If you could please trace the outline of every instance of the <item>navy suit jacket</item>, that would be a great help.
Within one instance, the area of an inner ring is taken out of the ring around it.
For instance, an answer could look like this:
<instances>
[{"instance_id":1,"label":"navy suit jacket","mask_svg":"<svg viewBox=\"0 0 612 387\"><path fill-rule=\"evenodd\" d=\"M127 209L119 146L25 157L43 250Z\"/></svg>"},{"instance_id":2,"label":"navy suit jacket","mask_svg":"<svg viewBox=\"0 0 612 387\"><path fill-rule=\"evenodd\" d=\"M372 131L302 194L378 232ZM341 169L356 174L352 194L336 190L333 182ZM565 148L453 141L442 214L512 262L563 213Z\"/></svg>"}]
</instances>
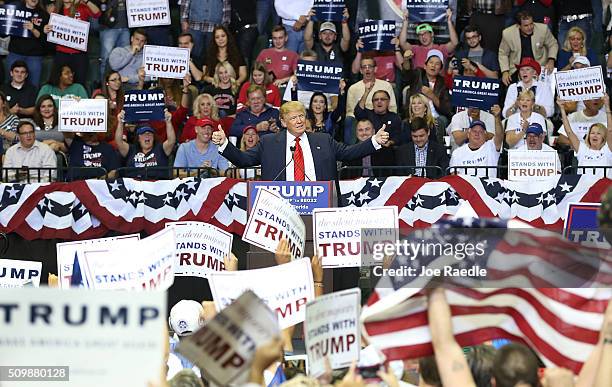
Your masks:
<instances>
[{"instance_id":1,"label":"navy suit jacket","mask_svg":"<svg viewBox=\"0 0 612 387\"><path fill-rule=\"evenodd\" d=\"M273 180L278 175L277 180L286 180L285 168L286 162L287 132L283 130L275 134L262 137L257 146L245 152L241 151L229 142L221 154L235 165L241 168L261 165L262 175L262 180ZM333 180L337 178L337 161L347 161L361 158L376 151L371 141L366 141L350 146L337 142L329 135L325 133L307 133L309 143L315 167L316 179L320 181ZM291 162L288 168L294 168Z\"/></svg>"},{"instance_id":2,"label":"navy suit jacket","mask_svg":"<svg viewBox=\"0 0 612 387\"><path fill-rule=\"evenodd\" d=\"M436 170L424 170L426 177L433 178L438 178L442 177L446 174L446 170L449 166L449 157L447 153L446 148L436 142L429 141L426 159L426 166L438 166L443 170L442 174ZM397 148L395 157L396 165L403 166L416 166L416 154L413 142L409 142ZM407 173L414 173L414 170L408 169L398 170L398 175L404 175Z\"/></svg>"}]
</instances>

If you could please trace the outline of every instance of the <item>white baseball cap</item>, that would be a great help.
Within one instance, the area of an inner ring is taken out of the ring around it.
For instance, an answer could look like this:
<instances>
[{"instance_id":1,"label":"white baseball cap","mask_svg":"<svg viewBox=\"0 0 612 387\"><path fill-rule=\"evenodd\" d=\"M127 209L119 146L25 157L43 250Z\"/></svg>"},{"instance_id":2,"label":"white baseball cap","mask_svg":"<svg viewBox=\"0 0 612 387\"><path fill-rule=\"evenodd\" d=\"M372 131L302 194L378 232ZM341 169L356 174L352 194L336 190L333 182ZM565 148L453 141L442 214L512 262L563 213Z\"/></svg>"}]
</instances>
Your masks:
<instances>
[{"instance_id":1,"label":"white baseball cap","mask_svg":"<svg viewBox=\"0 0 612 387\"><path fill-rule=\"evenodd\" d=\"M579 55L581 56L576 56L572 64L572 68L575 64L579 63L584 65L588 67L591 66L589 59L585 56L583 56Z\"/></svg>"},{"instance_id":2,"label":"white baseball cap","mask_svg":"<svg viewBox=\"0 0 612 387\"><path fill-rule=\"evenodd\" d=\"M169 319L169 325L176 334L180 336L187 336L191 335L201 328L204 324L204 321L202 317L203 307L199 302L192 300L181 300L171 308Z\"/></svg>"}]
</instances>

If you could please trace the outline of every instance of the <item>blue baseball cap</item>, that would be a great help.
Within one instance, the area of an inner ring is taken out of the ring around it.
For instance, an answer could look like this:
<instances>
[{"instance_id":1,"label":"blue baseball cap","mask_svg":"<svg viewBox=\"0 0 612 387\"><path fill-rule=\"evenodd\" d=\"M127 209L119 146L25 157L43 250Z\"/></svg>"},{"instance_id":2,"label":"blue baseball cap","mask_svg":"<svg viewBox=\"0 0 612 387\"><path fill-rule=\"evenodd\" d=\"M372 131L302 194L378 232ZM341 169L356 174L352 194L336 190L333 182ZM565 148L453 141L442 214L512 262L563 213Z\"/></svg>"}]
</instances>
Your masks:
<instances>
[{"instance_id":1,"label":"blue baseball cap","mask_svg":"<svg viewBox=\"0 0 612 387\"><path fill-rule=\"evenodd\" d=\"M535 122L529 125L526 131L526 134L533 134L540 135L544 133L544 131L542 127L539 123L535 123Z\"/></svg>"},{"instance_id":2,"label":"blue baseball cap","mask_svg":"<svg viewBox=\"0 0 612 387\"><path fill-rule=\"evenodd\" d=\"M142 126L137 129L137 135L141 135L147 132L155 133L155 130L149 126Z\"/></svg>"},{"instance_id":3,"label":"blue baseball cap","mask_svg":"<svg viewBox=\"0 0 612 387\"><path fill-rule=\"evenodd\" d=\"M476 126L481 126L486 132L486 125L483 121L479 120L473 120L469 127L470 129Z\"/></svg>"}]
</instances>

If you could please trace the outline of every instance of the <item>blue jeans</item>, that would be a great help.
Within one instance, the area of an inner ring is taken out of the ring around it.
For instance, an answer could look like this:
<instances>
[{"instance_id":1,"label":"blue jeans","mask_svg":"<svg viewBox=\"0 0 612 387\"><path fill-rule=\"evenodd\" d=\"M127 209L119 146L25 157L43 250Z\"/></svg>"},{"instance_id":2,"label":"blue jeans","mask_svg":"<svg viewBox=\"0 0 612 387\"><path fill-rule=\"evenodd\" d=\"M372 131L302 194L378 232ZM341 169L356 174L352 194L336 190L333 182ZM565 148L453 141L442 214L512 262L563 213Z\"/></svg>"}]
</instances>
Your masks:
<instances>
[{"instance_id":1,"label":"blue jeans","mask_svg":"<svg viewBox=\"0 0 612 387\"><path fill-rule=\"evenodd\" d=\"M284 26L287 30L288 38L286 46L289 50L293 51L299 54L303 51L304 47L304 31L303 29L297 32L290 27L286 25Z\"/></svg>"},{"instance_id":2,"label":"blue jeans","mask_svg":"<svg viewBox=\"0 0 612 387\"><path fill-rule=\"evenodd\" d=\"M558 41L561 47L565 41L566 35L570 28L575 27L579 27L585 32L586 36L585 43L586 47L589 47L591 37L593 33L592 29L593 19L592 17L586 17L586 18L579 20L568 22L564 20L559 20Z\"/></svg>"},{"instance_id":3,"label":"blue jeans","mask_svg":"<svg viewBox=\"0 0 612 387\"><path fill-rule=\"evenodd\" d=\"M258 30L260 35L269 35L268 22L269 18L273 16L273 24L276 24L276 19L277 19L273 0L257 0L256 9L256 14Z\"/></svg>"},{"instance_id":4,"label":"blue jeans","mask_svg":"<svg viewBox=\"0 0 612 387\"><path fill-rule=\"evenodd\" d=\"M103 84L106 72L108 59L113 48L128 46L130 43L130 33L128 28L104 28L100 30L100 42L101 46L100 50L101 54L100 73L100 80Z\"/></svg>"},{"instance_id":5,"label":"blue jeans","mask_svg":"<svg viewBox=\"0 0 612 387\"><path fill-rule=\"evenodd\" d=\"M213 36L212 32L205 32L197 30L194 30L190 28L189 31L193 38L194 47L193 48L193 56L198 58L206 55L208 47Z\"/></svg>"},{"instance_id":6,"label":"blue jeans","mask_svg":"<svg viewBox=\"0 0 612 387\"><path fill-rule=\"evenodd\" d=\"M27 80L37 88L40 86L40 79L42 68L43 56L26 56L13 53L9 52L6 62L7 70L7 74L10 74L10 68L13 63L18 60L22 60L27 64L28 68L28 76Z\"/></svg>"}]
</instances>

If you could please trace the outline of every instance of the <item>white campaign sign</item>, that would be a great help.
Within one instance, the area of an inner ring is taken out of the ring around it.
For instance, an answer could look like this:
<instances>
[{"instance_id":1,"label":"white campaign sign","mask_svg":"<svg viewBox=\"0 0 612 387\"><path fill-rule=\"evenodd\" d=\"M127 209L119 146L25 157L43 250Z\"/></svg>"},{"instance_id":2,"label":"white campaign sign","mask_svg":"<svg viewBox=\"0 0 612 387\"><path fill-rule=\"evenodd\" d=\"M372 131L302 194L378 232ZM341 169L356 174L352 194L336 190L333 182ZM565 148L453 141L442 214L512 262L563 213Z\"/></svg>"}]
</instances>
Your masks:
<instances>
[{"instance_id":1,"label":"white campaign sign","mask_svg":"<svg viewBox=\"0 0 612 387\"><path fill-rule=\"evenodd\" d=\"M154 77L170 78L183 79L189 70L190 52L189 48L183 48L163 46L145 45L143 52L143 61L146 75Z\"/></svg>"},{"instance_id":2,"label":"white campaign sign","mask_svg":"<svg viewBox=\"0 0 612 387\"><path fill-rule=\"evenodd\" d=\"M168 222L165 226L174 228L176 234L175 275L180 276L191 276L207 278L210 272L225 270L224 257L230 254L232 245L233 235L212 225L202 222Z\"/></svg>"},{"instance_id":3,"label":"white campaign sign","mask_svg":"<svg viewBox=\"0 0 612 387\"><path fill-rule=\"evenodd\" d=\"M397 206L387 207L335 208L322 208L313 210L313 234L316 248L322 259L323 267L354 267L362 265L362 259L371 257L374 244L378 242L389 242L393 243L397 240L398 218ZM362 238L364 242L362 247Z\"/></svg>"},{"instance_id":4,"label":"white campaign sign","mask_svg":"<svg viewBox=\"0 0 612 387\"><path fill-rule=\"evenodd\" d=\"M211 321L191 336L183 339L176 350L185 356L200 368L208 380L212 381L218 386L242 385L247 382L250 366L257 346L264 344L279 333L279 329L275 314L252 291L246 291Z\"/></svg>"},{"instance_id":5,"label":"white campaign sign","mask_svg":"<svg viewBox=\"0 0 612 387\"><path fill-rule=\"evenodd\" d=\"M158 380L163 362L163 351L168 339L166 331L166 297L163 292L129 293L99 292L83 289L71 289L65 290L42 287L37 289L29 288L3 289L0 293L0 310L4 310L0 332L0 355L3 365L20 366L69 366L69 381L58 382L62 372L53 372L57 382L50 385L99 387L114 386L146 386L149 381ZM2 382L3 386L39 387L46 384L40 381L30 382Z\"/></svg>"},{"instance_id":6,"label":"white campaign sign","mask_svg":"<svg viewBox=\"0 0 612 387\"><path fill-rule=\"evenodd\" d=\"M59 44L67 47L86 52L88 47L88 39L90 23L85 21L57 14L58 13L51 13L50 16L49 25L52 26L52 30L47 35L47 42Z\"/></svg>"},{"instance_id":7,"label":"white campaign sign","mask_svg":"<svg viewBox=\"0 0 612 387\"><path fill-rule=\"evenodd\" d=\"M552 150L508 150L508 180L513 181L534 181L545 180L556 177L559 169L557 163L558 157L556 151Z\"/></svg>"},{"instance_id":8,"label":"white campaign sign","mask_svg":"<svg viewBox=\"0 0 612 387\"><path fill-rule=\"evenodd\" d=\"M324 295L307 304L306 309L306 318L304 326L304 335L306 351L308 357L311 376L317 377L325 373L325 358L328 357L332 369L344 368L350 366L351 362L359 360L360 346L360 339L359 318L361 299L361 293L359 288L355 288Z\"/></svg>"},{"instance_id":9,"label":"white campaign sign","mask_svg":"<svg viewBox=\"0 0 612 387\"><path fill-rule=\"evenodd\" d=\"M589 67L564 71L559 71L555 74L556 80L556 84L558 95L561 100L574 101L579 101L599 98L604 96L605 88L602 70L600 66Z\"/></svg>"},{"instance_id":10,"label":"white campaign sign","mask_svg":"<svg viewBox=\"0 0 612 387\"><path fill-rule=\"evenodd\" d=\"M314 299L314 293L312 273L309 259L299 259L283 265L259 269L228 272L214 272L209 275L209 282L217 311L221 311L235 300L246 290L253 290L277 315L281 329L289 327L305 320L305 306L307 302Z\"/></svg>"},{"instance_id":11,"label":"white campaign sign","mask_svg":"<svg viewBox=\"0 0 612 387\"><path fill-rule=\"evenodd\" d=\"M305 225L299 214L289 202L275 193L265 188L259 188L255 200L254 204L248 219L242 239L249 243L274 253L282 237L288 240L293 259L297 259L303 257L304 252L306 231Z\"/></svg>"},{"instance_id":12,"label":"white campaign sign","mask_svg":"<svg viewBox=\"0 0 612 387\"><path fill-rule=\"evenodd\" d=\"M105 99L61 99L59 105L59 131L66 132L107 132L107 115L108 101Z\"/></svg>"},{"instance_id":13,"label":"white campaign sign","mask_svg":"<svg viewBox=\"0 0 612 387\"><path fill-rule=\"evenodd\" d=\"M66 242L56 244L56 249L58 273L60 288L66 289L70 287L71 278L73 270L73 265L76 254L77 258L83 258L85 250L108 250L112 248L123 248L128 244L134 243L140 239L139 233L121 236L95 239L78 241ZM86 270L81 264L81 271Z\"/></svg>"},{"instance_id":14,"label":"white campaign sign","mask_svg":"<svg viewBox=\"0 0 612 387\"><path fill-rule=\"evenodd\" d=\"M42 262L7 259L0 259L0 288L8 288L28 286L39 287L42 270Z\"/></svg>"},{"instance_id":15,"label":"white campaign sign","mask_svg":"<svg viewBox=\"0 0 612 387\"><path fill-rule=\"evenodd\" d=\"M145 27L150 26L167 25L171 25L170 13L170 9L168 0L126 0L126 8L129 28Z\"/></svg>"},{"instance_id":16,"label":"white campaign sign","mask_svg":"<svg viewBox=\"0 0 612 387\"><path fill-rule=\"evenodd\" d=\"M161 290L166 290L174 283L174 259L176 242L174 228L166 228L151 236L129 245L122 249L116 249L100 251L85 251L84 259L89 282L92 288L100 290L150 290L154 289Z\"/></svg>"}]
</instances>

